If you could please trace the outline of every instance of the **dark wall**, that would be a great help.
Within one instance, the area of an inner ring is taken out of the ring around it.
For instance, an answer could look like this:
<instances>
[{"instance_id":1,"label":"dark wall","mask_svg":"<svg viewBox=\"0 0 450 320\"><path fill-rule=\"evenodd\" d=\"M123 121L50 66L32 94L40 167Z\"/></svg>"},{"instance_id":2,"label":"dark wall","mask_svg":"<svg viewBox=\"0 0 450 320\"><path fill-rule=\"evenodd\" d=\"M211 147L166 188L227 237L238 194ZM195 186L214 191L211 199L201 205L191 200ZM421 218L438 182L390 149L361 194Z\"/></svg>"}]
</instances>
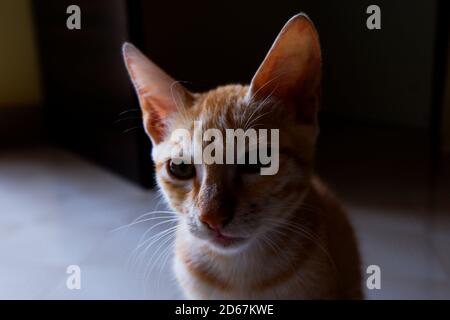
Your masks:
<instances>
[{"instance_id":1,"label":"dark wall","mask_svg":"<svg viewBox=\"0 0 450 320\"><path fill-rule=\"evenodd\" d=\"M86 157L94 161L147 186L152 184L150 153L150 147L142 129L139 108L122 60L121 51L122 43L129 39L128 24L128 14L126 2L121 0L99 1L78 0L76 1L35 1L34 5L45 87L46 125L49 129L52 141L77 151ZM81 8L81 30L67 30L66 25L66 8L74 3Z\"/></svg>"},{"instance_id":2,"label":"dark wall","mask_svg":"<svg viewBox=\"0 0 450 320\"><path fill-rule=\"evenodd\" d=\"M311 17L318 29L322 44L324 68L323 91L323 110L338 121L344 119L357 122L426 128L429 124L434 52L437 1L376 1L360 0L338 1L309 0L287 1L280 0L275 2L215 1L176 2L166 1L155 3L151 1L142 1L142 11L145 36L145 52L179 80L191 81L193 88L202 90L229 82L248 83L284 23L296 13L305 12ZM373 31L366 29L367 6L375 3L381 7L382 29Z\"/></svg>"}]
</instances>

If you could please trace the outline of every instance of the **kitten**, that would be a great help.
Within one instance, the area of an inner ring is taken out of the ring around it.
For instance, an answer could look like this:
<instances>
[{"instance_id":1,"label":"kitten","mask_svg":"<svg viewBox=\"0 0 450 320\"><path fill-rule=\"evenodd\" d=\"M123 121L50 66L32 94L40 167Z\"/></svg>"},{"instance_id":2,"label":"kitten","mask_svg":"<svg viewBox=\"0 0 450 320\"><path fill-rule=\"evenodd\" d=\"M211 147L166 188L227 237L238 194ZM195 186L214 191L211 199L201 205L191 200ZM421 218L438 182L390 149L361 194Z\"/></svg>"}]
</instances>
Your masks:
<instances>
[{"instance_id":1,"label":"kitten","mask_svg":"<svg viewBox=\"0 0 450 320\"><path fill-rule=\"evenodd\" d=\"M236 85L222 86L205 93L190 93L130 44L124 44L123 52L126 65L138 95L143 114L144 127L153 143L152 156L155 162L157 182L169 206L179 214L179 227L176 235L174 265L175 274L187 297L195 299L362 299L360 264L355 238L345 213L334 196L313 173L315 147L318 131L317 114L319 106L321 67L321 54L318 36L315 27L306 15L300 14L290 19L283 28L248 86ZM259 128L279 129L279 171L274 175L260 175L251 165L189 164L185 163L177 164L170 158L175 142L168 138L177 127L192 130L194 121L199 120L204 128L216 128L223 131L227 128L242 128L243 124L251 122Z\"/></svg>"}]
</instances>

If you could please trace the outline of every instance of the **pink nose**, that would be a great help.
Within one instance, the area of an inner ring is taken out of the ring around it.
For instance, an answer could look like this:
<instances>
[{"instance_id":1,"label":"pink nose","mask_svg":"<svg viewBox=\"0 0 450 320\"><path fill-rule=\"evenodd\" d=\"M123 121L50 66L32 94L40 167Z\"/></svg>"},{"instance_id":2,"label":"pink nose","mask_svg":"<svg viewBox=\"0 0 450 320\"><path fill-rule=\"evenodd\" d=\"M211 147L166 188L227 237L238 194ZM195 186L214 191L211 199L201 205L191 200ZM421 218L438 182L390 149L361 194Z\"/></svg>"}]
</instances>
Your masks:
<instances>
[{"instance_id":1,"label":"pink nose","mask_svg":"<svg viewBox=\"0 0 450 320\"><path fill-rule=\"evenodd\" d=\"M230 219L230 218L219 211L220 212L214 212L202 213L199 218L199 220L203 223L209 228L215 231L220 231L223 227Z\"/></svg>"},{"instance_id":2,"label":"pink nose","mask_svg":"<svg viewBox=\"0 0 450 320\"><path fill-rule=\"evenodd\" d=\"M231 221L234 215L235 205L234 199L225 195L221 195L221 197L214 197L208 201L208 205L203 207L199 208L199 220L208 227L208 228L217 232L224 228L225 225Z\"/></svg>"},{"instance_id":3,"label":"pink nose","mask_svg":"<svg viewBox=\"0 0 450 320\"><path fill-rule=\"evenodd\" d=\"M226 219L224 219L221 215L217 214L202 214L199 219L202 222L210 229L211 229L215 231L219 231L223 226Z\"/></svg>"}]
</instances>

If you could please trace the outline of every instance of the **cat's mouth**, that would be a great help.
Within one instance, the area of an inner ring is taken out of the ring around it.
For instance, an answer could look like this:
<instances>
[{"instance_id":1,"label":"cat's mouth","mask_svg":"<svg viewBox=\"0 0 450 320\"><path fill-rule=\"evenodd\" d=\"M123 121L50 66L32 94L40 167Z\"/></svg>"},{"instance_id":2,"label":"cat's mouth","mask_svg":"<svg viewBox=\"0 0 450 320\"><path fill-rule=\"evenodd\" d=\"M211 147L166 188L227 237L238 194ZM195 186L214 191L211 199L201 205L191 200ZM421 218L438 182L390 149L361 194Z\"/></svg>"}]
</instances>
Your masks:
<instances>
[{"instance_id":1,"label":"cat's mouth","mask_svg":"<svg viewBox=\"0 0 450 320\"><path fill-rule=\"evenodd\" d=\"M237 237L225 235L218 231L216 233L211 236L211 242L220 247L227 248L236 246L245 242L246 238L241 237Z\"/></svg>"}]
</instances>

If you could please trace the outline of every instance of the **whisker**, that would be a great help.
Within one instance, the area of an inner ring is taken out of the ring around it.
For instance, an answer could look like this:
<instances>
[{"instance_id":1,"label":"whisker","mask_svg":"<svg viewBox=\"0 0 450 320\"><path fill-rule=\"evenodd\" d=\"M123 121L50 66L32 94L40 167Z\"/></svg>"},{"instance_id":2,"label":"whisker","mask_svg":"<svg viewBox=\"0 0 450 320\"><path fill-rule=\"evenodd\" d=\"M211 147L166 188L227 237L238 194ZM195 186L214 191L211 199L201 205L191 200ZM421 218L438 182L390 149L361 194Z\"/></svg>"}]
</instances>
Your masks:
<instances>
[{"instance_id":1,"label":"whisker","mask_svg":"<svg viewBox=\"0 0 450 320\"><path fill-rule=\"evenodd\" d=\"M175 212L171 211L163 211L157 210L159 211L153 211L143 214L136 218L130 223L116 228L110 231L111 232L115 232L121 230L125 228L128 228L138 223L144 222L148 220L142 221L137 221L140 219L146 216L154 214L165 214L163 213L175 214Z\"/></svg>"},{"instance_id":2,"label":"whisker","mask_svg":"<svg viewBox=\"0 0 450 320\"><path fill-rule=\"evenodd\" d=\"M136 126L125 130L121 133L124 134L130 132L137 129L143 129L142 125L138 126Z\"/></svg>"},{"instance_id":3,"label":"whisker","mask_svg":"<svg viewBox=\"0 0 450 320\"><path fill-rule=\"evenodd\" d=\"M131 262L134 264L134 262L138 263L141 257L145 258L145 256L148 250L152 245L156 244L159 240L163 238L168 234L170 234L170 232L175 230L177 226L176 226L171 227L171 228L163 230L160 232L147 239L142 243L137 246L132 252L130 255ZM139 249L143 247L145 245L146 245L145 249L143 249L137 256L135 260L133 256L137 253Z\"/></svg>"},{"instance_id":4,"label":"whisker","mask_svg":"<svg viewBox=\"0 0 450 320\"><path fill-rule=\"evenodd\" d=\"M137 108L133 108L135 109L130 109L123 111L118 114L118 116L122 116L122 115L132 112L136 112L141 110Z\"/></svg>"},{"instance_id":5,"label":"whisker","mask_svg":"<svg viewBox=\"0 0 450 320\"><path fill-rule=\"evenodd\" d=\"M173 219L168 219L162 222L160 222L154 225L145 231L143 235L140 238L138 244L139 245L144 242L144 243L148 240L144 240L148 233L155 228L160 225L167 223L174 223L178 222L178 218L171 218Z\"/></svg>"},{"instance_id":6,"label":"whisker","mask_svg":"<svg viewBox=\"0 0 450 320\"><path fill-rule=\"evenodd\" d=\"M114 125L119 123L123 121L130 120L134 120L141 119L141 117L135 116L129 116L122 118L118 119L111 123Z\"/></svg>"},{"instance_id":7,"label":"whisker","mask_svg":"<svg viewBox=\"0 0 450 320\"><path fill-rule=\"evenodd\" d=\"M146 266L146 270L144 274L144 280L146 283L151 272L156 265L156 264L160 257L161 253L158 256L156 260L153 260L153 257L162 249L163 249L165 244L166 244L174 238L176 233L175 234L176 228L169 232L164 235L156 249L155 249L150 257Z\"/></svg>"},{"instance_id":8,"label":"whisker","mask_svg":"<svg viewBox=\"0 0 450 320\"><path fill-rule=\"evenodd\" d=\"M166 239L162 240L158 246L152 254L147 264L147 268L152 267L147 271L151 271L156 267L159 260L167 248L166 244L174 239L175 235L176 235L175 230L174 231L169 233L165 238Z\"/></svg>"}]
</instances>

